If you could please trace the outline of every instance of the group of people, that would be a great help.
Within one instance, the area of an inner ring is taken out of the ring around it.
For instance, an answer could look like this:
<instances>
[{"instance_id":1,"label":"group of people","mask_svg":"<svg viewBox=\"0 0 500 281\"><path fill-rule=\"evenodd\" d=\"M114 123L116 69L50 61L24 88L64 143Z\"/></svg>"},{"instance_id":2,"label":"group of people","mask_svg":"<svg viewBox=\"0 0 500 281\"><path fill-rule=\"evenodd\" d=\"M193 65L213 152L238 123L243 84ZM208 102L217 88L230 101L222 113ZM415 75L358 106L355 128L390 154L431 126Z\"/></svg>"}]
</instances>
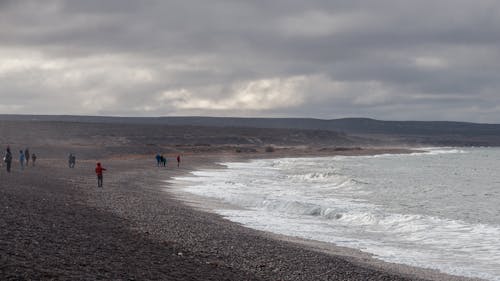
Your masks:
<instances>
[{"instance_id":1,"label":"group of people","mask_svg":"<svg viewBox=\"0 0 500 281\"><path fill-rule=\"evenodd\" d=\"M97 162L95 170L95 172L97 176L97 181L98 187L103 187L103 172L107 170L108 169L104 168L100 162ZM162 154L158 153L155 158L156 158L157 162L157 166L159 167L161 166L166 167L167 163L167 160ZM76 163L76 157L73 153L69 153L68 160L69 168L74 168ZM177 167L180 167L180 163L181 159L180 155L177 155L176 159L177 161Z\"/></svg>"},{"instance_id":2,"label":"group of people","mask_svg":"<svg viewBox=\"0 0 500 281\"><path fill-rule=\"evenodd\" d=\"M157 166L159 167L161 166L166 167L167 161L167 160L163 155L157 154L155 157L155 158L157 162Z\"/></svg>"},{"instance_id":3,"label":"group of people","mask_svg":"<svg viewBox=\"0 0 500 281\"><path fill-rule=\"evenodd\" d=\"M108 169L104 168L100 162L97 162L95 169L95 172L97 176L97 186L99 187L103 187L103 172L107 170ZM76 162L76 155L72 153L70 153L68 157L68 167L71 168L75 168Z\"/></svg>"},{"instance_id":4,"label":"group of people","mask_svg":"<svg viewBox=\"0 0 500 281\"><path fill-rule=\"evenodd\" d=\"M19 151L19 161L21 170L24 170L25 165L29 166L30 159L33 167L35 165L37 157L35 153L31 153L27 147L24 151L22 150ZM98 187L103 187L103 172L107 169L103 167L99 161L96 165L95 172L97 176ZM6 150L6 153L3 159L6 165L6 169L8 173L10 173L13 159L13 156L9 145ZM155 158L156 158L158 167L162 166L165 167L167 166L167 160L162 154L158 153ZM76 163L76 156L71 152L68 157L68 162L69 168L74 168ZM177 167L180 167L181 158L178 154L176 158L177 162Z\"/></svg>"},{"instance_id":5,"label":"group of people","mask_svg":"<svg viewBox=\"0 0 500 281\"><path fill-rule=\"evenodd\" d=\"M155 158L157 162L157 167L162 167L160 166L166 167L167 165L167 158L164 157L163 154L158 153L155 157ZM180 163L181 159L180 155L177 155L176 159L177 161L177 167L180 167Z\"/></svg>"},{"instance_id":6,"label":"group of people","mask_svg":"<svg viewBox=\"0 0 500 281\"><path fill-rule=\"evenodd\" d=\"M37 157L35 153L30 153L29 149L27 147L24 151L22 150L19 151L19 161L21 170L24 170L25 166L29 166L29 163L31 159L32 166L35 166L36 161ZM3 160L6 165L6 169L8 173L10 173L13 159L13 156L10 147L8 146L6 150L6 153L3 159Z\"/></svg>"}]
</instances>

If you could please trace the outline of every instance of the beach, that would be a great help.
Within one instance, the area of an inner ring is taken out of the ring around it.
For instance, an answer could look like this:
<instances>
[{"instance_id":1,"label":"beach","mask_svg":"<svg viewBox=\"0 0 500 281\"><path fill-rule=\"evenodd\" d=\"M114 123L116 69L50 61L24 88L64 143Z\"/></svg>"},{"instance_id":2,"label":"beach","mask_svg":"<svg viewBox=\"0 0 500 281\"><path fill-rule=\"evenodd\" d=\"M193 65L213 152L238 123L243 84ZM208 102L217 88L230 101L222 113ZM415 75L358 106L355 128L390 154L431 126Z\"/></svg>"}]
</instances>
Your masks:
<instances>
[{"instance_id":1,"label":"beach","mask_svg":"<svg viewBox=\"0 0 500 281\"><path fill-rule=\"evenodd\" d=\"M440 274L436 272L380 262L356 251L315 242L280 236L247 228L180 200L169 189L176 188L165 185L165 180L194 170L217 167L216 163L229 160L263 157L271 157L269 154L214 153L210 154L194 154L183 157L180 168L175 167L175 159L170 157L167 169L157 167L152 155L113 156L100 160L107 169L104 176L104 188L98 189L94 172L95 160L80 160L74 169L68 169L66 158L45 159L21 172L16 165L11 174L1 171L1 199L2 212L0 220L1 261L0 274L3 280L33 279L76 280L468 280ZM283 156L277 153L273 157Z\"/></svg>"}]
</instances>

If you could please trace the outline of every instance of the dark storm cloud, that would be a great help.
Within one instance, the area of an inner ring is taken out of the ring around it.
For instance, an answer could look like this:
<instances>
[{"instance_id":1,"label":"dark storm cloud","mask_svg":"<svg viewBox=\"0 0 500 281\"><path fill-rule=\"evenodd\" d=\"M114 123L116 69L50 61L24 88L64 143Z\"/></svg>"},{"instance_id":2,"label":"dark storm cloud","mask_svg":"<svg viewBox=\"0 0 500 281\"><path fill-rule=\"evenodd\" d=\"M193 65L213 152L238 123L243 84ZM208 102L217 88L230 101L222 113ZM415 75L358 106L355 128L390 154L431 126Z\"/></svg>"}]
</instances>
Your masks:
<instances>
[{"instance_id":1,"label":"dark storm cloud","mask_svg":"<svg viewBox=\"0 0 500 281\"><path fill-rule=\"evenodd\" d=\"M0 110L5 113L88 114L149 116L153 115L274 116L334 118L349 116L364 116L385 119L445 119L496 122L500 121L500 64L500 4L495 1L356 1L297 1L293 0L261 1L216 0L212 1L117 1L6 1L0 2L0 82L2 86L2 103Z\"/></svg>"}]
</instances>

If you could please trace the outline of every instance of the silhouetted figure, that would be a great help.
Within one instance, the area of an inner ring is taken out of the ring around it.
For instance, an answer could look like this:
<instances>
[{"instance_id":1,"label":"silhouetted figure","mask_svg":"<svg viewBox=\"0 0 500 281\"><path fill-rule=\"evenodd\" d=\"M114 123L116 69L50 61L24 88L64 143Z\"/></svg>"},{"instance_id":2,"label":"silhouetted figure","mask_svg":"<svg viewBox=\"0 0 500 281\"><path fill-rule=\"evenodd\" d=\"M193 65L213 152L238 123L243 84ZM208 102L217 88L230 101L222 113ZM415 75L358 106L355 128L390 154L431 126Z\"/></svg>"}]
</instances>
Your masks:
<instances>
[{"instance_id":1,"label":"silhouetted figure","mask_svg":"<svg viewBox=\"0 0 500 281\"><path fill-rule=\"evenodd\" d=\"M181 159L180 155L177 155L177 159L176 157L177 161L177 166L180 167L180 163Z\"/></svg>"},{"instance_id":2,"label":"silhouetted figure","mask_svg":"<svg viewBox=\"0 0 500 281\"><path fill-rule=\"evenodd\" d=\"M103 171L105 171L107 170L100 165L102 164L98 162L96 167L95 170L95 171L97 175L98 187L103 187Z\"/></svg>"},{"instance_id":3,"label":"silhouetted figure","mask_svg":"<svg viewBox=\"0 0 500 281\"><path fill-rule=\"evenodd\" d=\"M7 147L6 152L6 156L5 154L4 160L6 164L6 169L8 173L10 173L12 160L12 154L10 150L10 147Z\"/></svg>"},{"instance_id":4,"label":"silhouetted figure","mask_svg":"<svg viewBox=\"0 0 500 281\"><path fill-rule=\"evenodd\" d=\"M160 167L161 162L161 158L162 156L158 153L155 157L157 161L157 167Z\"/></svg>"},{"instance_id":5,"label":"silhouetted figure","mask_svg":"<svg viewBox=\"0 0 500 281\"><path fill-rule=\"evenodd\" d=\"M162 154L160 158L161 164L164 168L165 166L166 168L167 160Z\"/></svg>"},{"instance_id":6,"label":"silhouetted figure","mask_svg":"<svg viewBox=\"0 0 500 281\"><path fill-rule=\"evenodd\" d=\"M19 152L19 159L21 170L25 170L24 169L25 156L24 153L21 149Z\"/></svg>"},{"instance_id":7,"label":"silhouetted figure","mask_svg":"<svg viewBox=\"0 0 500 281\"><path fill-rule=\"evenodd\" d=\"M32 153L31 157L32 161L32 165L34 168L35 164L37 157L35 153Z\"/></svg>"},{"instance_id":8,"label":"silhouetted figure","mask_svg":"<svg viewBox=\"0 0 500 281\"><path fill-rule=\"evenodd\" d=\"M26 167L30 166L29 165L30 155L29 149L27 147L24 152L24 154L26 162Z\"/></svg>"},{"instance_id":9,"label":"silhouetted figure","mask_svg":"<svg viewBox=\"0 0 500 281\"><path fill-rule=\"evenodd\" d=\"M76 163L76 156L74 154L70 153L68 157L68 164L69 168L74 168Z\"/></svg>"}]
</instances>

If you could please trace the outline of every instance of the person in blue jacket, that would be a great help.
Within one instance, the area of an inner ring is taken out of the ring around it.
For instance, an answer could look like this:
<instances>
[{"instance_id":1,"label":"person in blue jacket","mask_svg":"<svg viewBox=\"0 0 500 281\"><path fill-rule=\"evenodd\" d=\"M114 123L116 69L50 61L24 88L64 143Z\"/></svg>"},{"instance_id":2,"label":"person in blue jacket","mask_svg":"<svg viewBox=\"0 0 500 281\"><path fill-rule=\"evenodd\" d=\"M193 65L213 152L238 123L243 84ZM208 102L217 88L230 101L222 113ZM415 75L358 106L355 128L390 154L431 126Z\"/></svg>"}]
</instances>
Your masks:
<instances>
[{"instance_id":1,"label":"person in blue jacket","mask_svg":"<svg viewBox=\"0 0 500 281\"><path fill-rule=\"evenodd\" d=\"M25 156L23 151L21 149L19 152L19 160L21 168L21 170L24 170L24 166Z\"/></svg>"},{"instance_id":2,"label":"person in blue jacket","mask_svg":"<svg viewBox=\"0 0 500 281\"><path fill-rule=\"evenodd\" d=\"M156 158L157 163L157 167L160 167L161 161L161 155L158 153L155 158Z\"/></svg>"}]
</instances>

